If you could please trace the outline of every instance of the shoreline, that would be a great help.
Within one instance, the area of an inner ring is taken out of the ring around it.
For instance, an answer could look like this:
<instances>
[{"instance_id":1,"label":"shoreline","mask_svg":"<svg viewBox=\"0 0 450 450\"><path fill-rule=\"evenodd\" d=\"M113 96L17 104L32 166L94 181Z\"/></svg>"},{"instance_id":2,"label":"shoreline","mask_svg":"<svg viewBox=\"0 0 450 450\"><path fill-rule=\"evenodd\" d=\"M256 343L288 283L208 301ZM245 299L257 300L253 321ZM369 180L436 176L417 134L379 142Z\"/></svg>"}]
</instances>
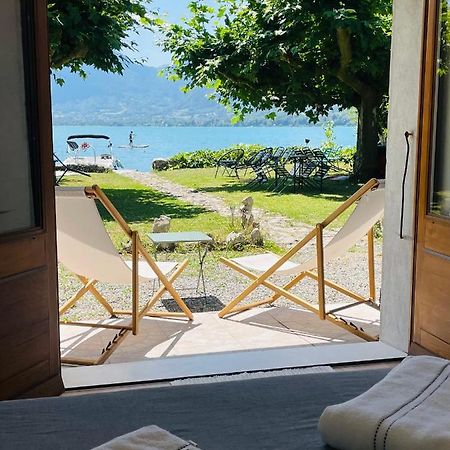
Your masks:
<instances>
[{"instance_id":1,"label":"shoreline","mask_svg":"<svg viewBox=\"0 0 450 450\"><path fill-rule=\"evenodd\" d=\"M246 145L260 145L264 147L284 147L304 145L307 139L311 147L318 147L328 139L323 128L319 126L289 127L285 126L257 127L162 127L153 126L149 127L105 126L60 126L54 125L53 130L54 153L62 160L67 159L67 137L75 134L103 134L108 136L113 146L112 150L114 155L127 169L148 170L154 158L169 158L178 153L205 150L219 150L233 146ZM353 147L356 143L356 128L351 126L335 126L333 131L335 144L342 147ZM138 148L130 149L122 146L128 144L130 131L134 132L134 143L139 144L149 144L148 148ZM108 147L97 141L95 147L97 154L109 153Z\"/></svg>"},{"instance_id":2,"label":"shoreline","mask_svg":"<svg viewBox=\"0 0 450 450\"><path fill-rule=\"evenodd\" d=\"M53 127L76 127L99 128L111 127L130 128L193 128L197 129L202 128L234 128L238 129L247 128L317 128L323 128L327 122L323 122L321 123L313 124L291 125L279 125L275 124L259 125L241 125L237 124L233 125L178 125L155 124L153 125L139 124L91 124L87 123L73 124L53 123ZM356 124L334 123L334 127L345 127L357 129Z\"/></svg>"}]
</instances>

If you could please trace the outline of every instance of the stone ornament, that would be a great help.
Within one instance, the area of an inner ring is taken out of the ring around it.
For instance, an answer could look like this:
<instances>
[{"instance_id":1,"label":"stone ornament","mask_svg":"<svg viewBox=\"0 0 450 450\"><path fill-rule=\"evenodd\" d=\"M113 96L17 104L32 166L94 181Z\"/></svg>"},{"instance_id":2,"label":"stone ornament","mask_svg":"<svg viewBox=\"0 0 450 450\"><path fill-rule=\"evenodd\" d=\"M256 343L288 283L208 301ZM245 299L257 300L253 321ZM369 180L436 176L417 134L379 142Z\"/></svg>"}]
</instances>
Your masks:
<instances>
[{"instance_id":1,"label":"stone ornament","mask_svg":"<svg viewBox=\"0 0 450 450\"><path fill-rule=\"evenodd\" d=\"M155 219L153 223L152 232L155 233L162 233L169 232L170 230L171 218L165 215L161 215L160 217ZM159 250L168 250L173 251L175 248L175 244L171 243L160 243L157 248Z\"/></svg>"}]
</instances>

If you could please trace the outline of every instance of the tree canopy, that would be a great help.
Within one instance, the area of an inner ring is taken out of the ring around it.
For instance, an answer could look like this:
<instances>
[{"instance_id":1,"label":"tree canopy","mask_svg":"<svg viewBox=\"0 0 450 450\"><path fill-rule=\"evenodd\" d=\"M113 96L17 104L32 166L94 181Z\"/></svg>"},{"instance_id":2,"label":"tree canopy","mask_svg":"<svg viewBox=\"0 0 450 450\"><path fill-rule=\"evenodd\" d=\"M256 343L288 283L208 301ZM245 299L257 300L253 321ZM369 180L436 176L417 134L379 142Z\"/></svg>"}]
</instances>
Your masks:
<instances>
[{"instance_id":1,"label":"tree canopy","mask_svg":"<svg viewBox=\"0 0 450 450\"><path fill-rule=\"evenodd\" d=\"M137 32L143 27L150 27L150 19L146 9L147 0L50 0L48 4L50 66L54 69L61 69L67 67L72 71L84 75L83 66L92 66L98 69L109 72L122 73L125 64L132 60L123 54L123 50L136 50L136 44L130 37L130 33Z\"/></svg>"},{"instance_id":2,"label":"tree canopy","mask_svg":"<svg viewBox=\"0 0 450 450\"><path fill-rule=\"evenodd\" d=\"M336 104L342 108L355 107L359 110L358 149L362 177L371 176L376 168L376 147L380 128L385 125L385 105L387 97L390 52L391 0L218 0L218 8L212 8L200 0L190 2L191 17L180 24L159 24L164 36L162 47L172 54L172 63L168 70L169 77L185 79L187 87L213 87L217 100L233 109L240 117L253 110L276 109L292 114L305 113L314 123Z\"/></svg>"}]
</instances>

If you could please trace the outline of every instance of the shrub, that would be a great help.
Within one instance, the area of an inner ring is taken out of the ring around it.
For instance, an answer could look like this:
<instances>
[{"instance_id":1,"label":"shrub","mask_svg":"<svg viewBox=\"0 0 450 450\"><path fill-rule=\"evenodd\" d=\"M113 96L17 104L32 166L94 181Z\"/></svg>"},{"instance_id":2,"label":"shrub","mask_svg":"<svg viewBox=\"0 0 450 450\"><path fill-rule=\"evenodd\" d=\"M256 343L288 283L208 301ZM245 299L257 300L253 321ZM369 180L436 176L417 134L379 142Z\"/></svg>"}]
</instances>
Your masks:
<instances>
[{"instance_id":1,"label":"shrub","mask_svg":"<svg viewBox=\"0 0 450 450\"><path fill-rule=\"evenodd\" d=\"M335 135L334 130L334 122L329 121L324 124L325 140L320 147L323 152L328 156L340 162L350 166L352 165L354 156L356 153L356 146L352 147L342 147L337 144Z\"/></svg>"},{"instance_id":2,"label":"shrub","mask_svg":"<svg viewBox=\"0 0 450 450\"><path fill-rule=\"evenodd\" d=\"M189 152L181 152L168 159L169 163L171 169L198 168L214 167L216 164L218 159L227 152L233 150L244 149L244 158L248 158L252 154L260 150L265 147L258 145L241 144L243 145L235 145L218 150L212 150L206 149Z\"/></svg>"},{"instance_id":3,"label":"shrub","mask_svg":"<svg viewBox=\"0 0 450 450\"><path fill-rule=\"evenodd\" d=\"M67 164L66 166L69 170L73 170L80 171L86 173L111 173L113 169L95 164L90 164L86 165L82 164ZM56 166L55 169L58 170L64 170L64 167L60 167Z\"/></svg>"}]
</instances>

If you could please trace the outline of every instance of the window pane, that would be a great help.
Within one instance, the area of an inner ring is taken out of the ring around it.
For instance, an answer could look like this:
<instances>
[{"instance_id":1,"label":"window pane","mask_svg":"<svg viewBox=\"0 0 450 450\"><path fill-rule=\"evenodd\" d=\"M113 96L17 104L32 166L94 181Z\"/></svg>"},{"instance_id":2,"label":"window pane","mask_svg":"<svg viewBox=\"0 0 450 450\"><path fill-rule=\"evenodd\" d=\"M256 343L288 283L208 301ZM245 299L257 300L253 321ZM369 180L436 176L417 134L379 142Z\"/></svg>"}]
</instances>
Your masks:
<instances>
[{"instance_id":1,"label":"window pane","mask_svg":"<svg viewBox=\"0 0 450 450\"><path fill-rule=\"evenodd\" d=\"M17 31L17 22L21 15L20 1L12 0L2 0L4 4L0 18L0 42L8 44L2 45L0 71L0 177L0 234L26 229L36 225L34 207L30 158L30 149L28 137L27 116L22 38L21 33Z\"/></svg>"}]
</instances>

